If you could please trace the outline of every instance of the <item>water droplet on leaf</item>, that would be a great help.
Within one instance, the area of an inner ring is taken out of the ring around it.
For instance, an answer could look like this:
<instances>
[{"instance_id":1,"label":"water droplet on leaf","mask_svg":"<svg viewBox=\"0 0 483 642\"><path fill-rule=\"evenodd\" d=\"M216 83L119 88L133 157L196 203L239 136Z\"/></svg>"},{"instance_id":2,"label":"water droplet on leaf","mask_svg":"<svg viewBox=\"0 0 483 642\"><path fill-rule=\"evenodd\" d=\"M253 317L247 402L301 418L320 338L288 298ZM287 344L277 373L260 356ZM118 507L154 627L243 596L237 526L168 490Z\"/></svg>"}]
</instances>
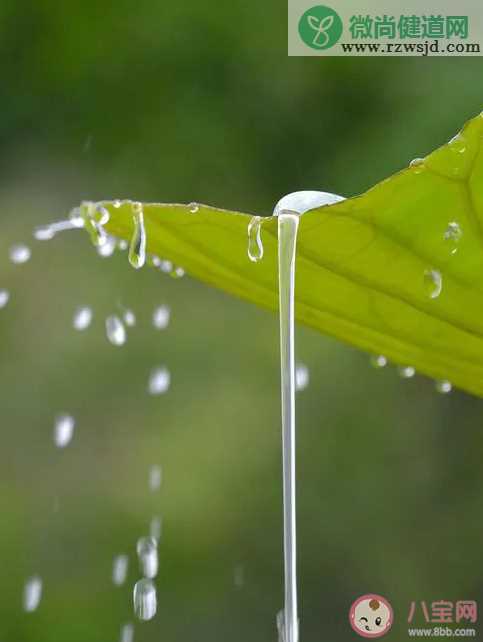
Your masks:
<instances>
[{"instance_id":1,"label":"water droplet on leaf","mask_svg":"<svg viewBox=\"0 0 483 642\"><path fill-rule=\"evenodd\" d=\"M199 207L198 203L194 202L193 202L189 204L188 209L189 207L189 212L194 214L198 212L200 208Z\"/></svg>"},{"instance_id":2,"label":"water droplet on leaf","mask_svg":"<svg viewBox=\"0 0 483 642\"><path fill-rule=\"evenodd\" d=\"M462 236L462 231L458 223L454 221L448 223L448 225L443 236L444 240L448 242L450 249L451 254L455 254L458 248L458 244Z\"/></svg>"},{"instance_id":3,"label":"water droplet on leaf","mask_svg":"<svg viewBox=\"0 0 483 642\"><path fill-rule=\"evenodd\" d=\"M261 226L262 218L259 216L253 216L248 225L248 257L253 262L259 262L263 257L264 251L261 236Z\"/></svg>"},{"instance_id":4,"label":"water droplet on leaf","mask_svg":"<svg viewBox=\"0 0 483 642\"><path fill-rule=\"evenodd\" d=\"M402 366L398 367L398 373L401 378L412 378L415 374L415 368L411 366Z\"/></svg>"},{"instance_id":5,"label":"water droplet on leaf","mask_svg":"<svg viewBox=\"0 0 483 642\"><path fill-rule=\"evenodd\" d=\"M424 285L428 296L432 299L438 298L441 293L442 289L442 275L438 270L434 269L429 269L424 272Z\"/></svg>"},{"instance_id":6,"label":"water droplet on leaf","mask_svg":"<svg viewBox=\"0 0 483 642\"><path fill-rule=\"evenodd\" d=\"M142 203L133 203L133 212L134 228L129 248L129 262L136 270L144 266L146 258L146 233L144 223L144 217Z\"/></svg>"}]
</instances>

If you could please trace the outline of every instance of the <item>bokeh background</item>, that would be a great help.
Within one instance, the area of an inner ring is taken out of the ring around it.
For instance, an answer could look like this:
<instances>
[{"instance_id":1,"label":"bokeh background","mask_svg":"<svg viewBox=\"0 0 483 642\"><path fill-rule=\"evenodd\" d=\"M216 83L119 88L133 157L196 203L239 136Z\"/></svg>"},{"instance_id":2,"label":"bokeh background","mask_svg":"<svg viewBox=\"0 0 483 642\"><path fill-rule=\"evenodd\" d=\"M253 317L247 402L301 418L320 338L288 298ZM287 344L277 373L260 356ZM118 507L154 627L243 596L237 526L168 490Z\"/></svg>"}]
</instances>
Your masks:
<instances>
[{"instance_id":1,"label":"bokeh background","mask_svg":"<svg viewBox=\"0 0 483 642\"><path fill-rule=\"evenodd\" d=\"M133 621L131 589L138 576L135 541L147 533L152 515L162 515L157 617L149 623L135 623L135 642L275 641L275 615L282 605L281 464L277 319L272 315L189 279L174 280L153 269L131 270L124 252L107 259L99 257L82 232L67 232L48 243L33 240L33 227L62 217L82 199L121 198L205 203L267 215L281 195L299 189L321 189L354 196L447 140L482 107L481 59L288 58L286 52L286 7L277 2L93 2L1 2L0 6L0 67L2 82L0 134L1 287L10 290L11 300L0 313L1 444L0 449L0 642L106 642L119 639L121 625ZM303 642L355 640L346 615L353 599L366 592L378 592L392 601L396 620L389 639L405 641L410 601L483 599L481 544L483 497L481 401L459 392L441 396L423 376L401 381L394 367L374 371L367 356L307 329L297 328L297 357L310 368L310 386L298 395L298 501L301 633ZM121 304L134 309L138 320L123 348L107 343L103 320ZM71 412L78 422L72 444L57 450L52 438L54 416L60 412ZM43 599L35 613L24 613L21 594L27 577L38 574L44 581ZM148 372L160 363L168 366L173 380L169 393L155 398L147 393ZM113 557L123 552L130 555L129 578L121 588L111 583ZM92 305L96 317L84 334L71 328L74 309L81 304ZM171 306L172 322L164 332L151 327L152 310L163 302ZM23 266L10 263L7 250L14 242L28 242L33 258ZM160 491L151 493L147 480L152 465L164 468Z\"/></svg>"}]
</instances>

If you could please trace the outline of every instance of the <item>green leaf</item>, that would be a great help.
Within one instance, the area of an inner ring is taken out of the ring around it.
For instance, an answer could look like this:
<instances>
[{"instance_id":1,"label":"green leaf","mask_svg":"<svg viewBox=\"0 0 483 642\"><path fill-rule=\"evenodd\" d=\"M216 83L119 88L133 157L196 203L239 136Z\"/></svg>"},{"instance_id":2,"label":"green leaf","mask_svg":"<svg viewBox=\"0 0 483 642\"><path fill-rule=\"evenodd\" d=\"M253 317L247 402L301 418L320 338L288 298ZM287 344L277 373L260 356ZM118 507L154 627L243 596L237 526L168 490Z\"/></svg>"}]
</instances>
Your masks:
<instances>
[{"instance_id":1,"label":"green leaf","mask_svg":"<svg viewBox=\"0 0 483 642\"><path fill-rule=\"evenodd\" d=\"M413 366L430 377L448 380L459 387L483 397L483 153L481 148L483 118L481 114L468 123L460 134L425 159L383 181L362 195L336 204L312 210L301 216L298 244L296 287L296 316L298 321L371 353L382 354L395 363ZM249 301L274 310L278 307L277 282L277 221L273 216L262 220L263 259L255 264L247 259L247 228L252 216L201 205L194 214L189 205L145 203L144 208L148 252L183 266L190 275ZM133 210L131 201L124 201L117 207L110 201L102 201L111 214L105 230L128 241L133 233ZM442 287L438 297L438 279L440 274Z\"/></svg>"}]
</instances>

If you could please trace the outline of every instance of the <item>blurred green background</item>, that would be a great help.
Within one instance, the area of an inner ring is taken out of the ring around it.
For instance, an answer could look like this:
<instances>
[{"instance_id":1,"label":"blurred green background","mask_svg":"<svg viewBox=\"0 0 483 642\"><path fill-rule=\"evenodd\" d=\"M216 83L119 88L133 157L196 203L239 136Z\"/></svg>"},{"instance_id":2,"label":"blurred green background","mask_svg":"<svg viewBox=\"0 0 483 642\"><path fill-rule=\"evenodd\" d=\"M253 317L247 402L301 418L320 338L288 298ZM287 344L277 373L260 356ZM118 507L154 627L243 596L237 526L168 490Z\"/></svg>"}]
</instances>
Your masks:
<instances>
[{"instance_id":1,"label":"blurred green background","mask_svg":"<svg viewBox=\"0 0 483 642\"><path fill-rule=\"evenodd\" d=\"M33 240L33 227L62 217L82 199L121 198L183 202L197 201L267 215L281 195L299 189L321 189L347 195L359 193L445 141L482 108L481 59L288 58L286 52L286 6L280 3L212 2L17 2L5 0L0 4L0 37L2 92L0 128L1 287L11 291L11 301L0 313L0 382L2 406L2 440L0 450L0 642L106 642L119 639L121 625L133 620L131 590L139 577L134 546L154 515L162 515L157 617L135 627L135 642L220 640L262 642L276 639L275 614L282 606L281 463L277 318L187 278L174 280L153 269L131 270L124 252L107 259L98 256L83 233L68 232L47 243ZM482 600L481 543L483 496L481 401L458 392L443 397L426 378L400 380L394 367L372 370L367 356L303 328L297 328L297 356L310 368L310 386L298 395L298 503L302 642L356 640L347 620L350 603L365 592L381 593L392 602L396 620L389 639L406 640L409 605L412 600ZM104 317L117 311L119 302L135 311L138 321L123 348L111 346L105 338ZM52 441L53 420L58 412L71 412L78 422L72 444L60 451ZM43 599L36 613L24 613L21 598L26 578L38 573L44 581ZM173 381L168 394L151 398L145 387L152 367L167 364ZM131 555L126 585L116 588L111 581L113 557L122 553ZM72 329L72 316L78 304L92 305L96 317L84 334ZM9 263L8 248L19 240L32 245L32 260L23 266ZM164 332L151 327L152 309L163 302L172 306L172 323ZM163 485L157 494L148 489L149 468L163 466Z\"/></svg>"}]
</instances>

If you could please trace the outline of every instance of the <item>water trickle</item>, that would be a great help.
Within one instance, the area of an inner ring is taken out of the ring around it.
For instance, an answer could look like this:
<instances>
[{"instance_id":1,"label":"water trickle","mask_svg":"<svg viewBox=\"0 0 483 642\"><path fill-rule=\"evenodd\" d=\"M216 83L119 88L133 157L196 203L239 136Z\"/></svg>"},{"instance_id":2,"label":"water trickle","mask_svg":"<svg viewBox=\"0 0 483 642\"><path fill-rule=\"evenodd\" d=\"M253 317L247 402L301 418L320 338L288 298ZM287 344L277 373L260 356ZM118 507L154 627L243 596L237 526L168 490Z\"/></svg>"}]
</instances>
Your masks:
<instances>
[{"instance_id":1,"label":"water trickle","mask_svg":"<svg viewBox=\"0 0 483 642\"><path fill-rule=\"evenodd\" d=\"M151 520L150 525L150 536L157 541L159 541L161 537L162 531L162 518L158 516L154 516Z\"/></svg>"},{"instance_id":2,"label":"water trickle","mask_svg":"<svg viewBox=\"0 0 483 642\"><path fill-rule=\"evenodd\" d=\"M43 587L42 579L38 576L34 576L29 578L26 582L24 587L23 598L23 607L26 612L31 612L35 611L38 607L40 603L42 595L42 585Z\"/></svg>"},{"instance_id":3,"label":"water trickle","mask_svg":"<svg viewBox=\"0 0 483 642\"><path fill-rule=\"evenodd\" d=\"M18 264L24 264L30 259L31 255L31 250L27 245L23 244L14 244L10 249L9 254L11 262Z\"/></svg>"},{"instance_id":4,"label":"water trickle","mask_svg":"<svg viewBox=\"0 0 483 642\"><path fill-rule=\"evenodd\" d=\"M117 586L123 585L126 579L128 570L129 562L128 556L123 554L115 557L113 563L112 575L112 579L113 583Z\"/></svg>"},{"instance_id":5,"label":"water trickle","mask_svg":"<svg viewBox=\"0 0 483 642\"><path fill-rule=\"evenodd\" d=\"M159 395L165 393L169 388L171 379L169 370L165 367L158 367L152 371L149 380L148 386L148 390L151 395Z\"/></svg>"},{"instance_id":6,"label":"water trickle","mask_svg":"<svg viewBox=\"0 0 483 642\"><path fill-rule=\"evenodd\" d=\"M158 570L158 557L157 540L150 536L146 537L143 537L138 540L136 548L141 572L144 578L152 579L156 577Z\"/></svg>"},{"instance_id":7,"label":"water trickle","mask_svg":"<svg viewBox=\"0 0 483 642\"><path fill-rule=\"evenodd\" d=\"M295 376L295 380L296 390L299 391L306 389L309 384L310 376L308 367L304 364L300 363L296 365Z\"/></svg>"},{"instance_id":8,"label":"water trickle","mask_svg":"<svg viewBox=\"0 0 483 642\"><path fill-rule=\"evenodd\" d=\"M262 217L258 216L251 217L247 230L248 236L248 248L247 250L249 259L253 262L258 262L263 258L264 250L261 237L261 229Z\"/></svg>"},{"instance_id":9,"label":"water trickle","mask_svg":"<svg viewBox=\"0 0 483 642\"><path fill-rule=\"evenodd\" d=\"M112 315L107 317L105 322L106 330L106 335L111 344L118 346L124 345L126 338L126 331L124 326L120 318L116 315Z\"/></svg>"},{"instance_id":10,"label":"water trickle","mask_svg":"<svg viewBox=\"0 0 483 642\"><path fill-rule=\"evenodd\" d=\"M459 224L457 222L453 221L449 222L443 236L444 240L448 242L450 249L451 254L455 254L457 251L459 242L462 236L462 231Z\"/></svg>"},{"instance_id":11,"label":"water trickle","mask_svg":"<svg viewBox=\"0 0 483 642\"><path fill-rule=\"evenodd\" d=\"M141 203L133 203L133 214L134 228L129 248L129 261L132 267L136 269L142 268L144 266L146 258L146 233L145 229L143 207Z\"/></svg>"},{"instance_id":12,"label":"water trickle","mask_svg":"<svg viewBox=\"0 0 483 642\"><path fill-rule=\"evenodd\" d=\"M401 378L412 378L415 374L415 368L411 366L399 366L397 370L398 370L398 373Z\"/></svg>"},{"instance_id":13,"label":"water trickle","mask_svg":"<svg viewBox=\"0 0 483 642\"><path fill-rule=\"evenodd\" d=\"M424 284L427 295L432 299L438 298L441 293L442 289L442 275L438 270L434 269L429 269L424 272Z\"/></svg>"},{"instance_id":14,"label":"water trickle","mask_svg":"<svg viewBox=\"0 0 483 642\"><path fill-rule=\"evenodd\" d=\"M426 161L422 158L415 158L410 162L409 166L411 170L412 170L414 174L418 174L422 173L425 169L424 162Z\"/></svg>"},{"instance_id":15,"label":"water trickle","mask_svg":"<svg viewBox=\"0 0 483 642\"><path fill-rule=\"evenodd\" d=\"M0 308L4 308L7 304L10 298L10 295L9 291L5 289L1 289L0 292Z\"/></svg>"},{"instance_id":16,"label":"water trickle","mask_svg":"<svg viewBox=\"0 0 483 642\"><path fill-rule=\"evenodd\" d=\"M153 313L152 321L154 328L161 330L167 328L169 324L170 318L170 310L169 306L165 305L161 305L156 308Z\"/></svg>"},{"instance_id":17,"label":"water trickle","mask_svg":"<svg viewBox=\"0 0 483 642\"><path fill-rule=\"evenodd\" d=\"M383 355L372 355L370 358L370 363L374 368L379 369L385 367L387 364L387 358Z\"/></svg>"},{"instance_id":18,"label":"water trickle","mask_svg":"<svg viewBox=\"0 0 483 642\"><path fill-rule=\"evenodd\" d=\"M125 623L121 628L120 638L120 642L134 642L134 627L132 623Z\"/></svg>"},{"instance_id":19,"label":"water trickle","mask_svg":"<svg viewBox=\"0 0 483 642\"><path fill-rule=\"evenodd\" d=\"M60 448L66 447L72 439L75 427L75 419L70 415L66 414L62 414L56 417L54 427L54 441L56 446Z\"/></svg>"},{"instance_id":20,"label":"water trickle","mask_svg":"<svg viewBox=\"0 0 483 642\"><path fill-rule=\"evenodd\" d=\"M195 214L193 213L198 213L198 212L200 208L198 203L194 202L193 202L188 205L189 212Z\"/></svg>"},{"instance_id":21,"label":"water trickle","mask_svg":"<svg viewBox=\"0 0 483 642\"><path fill-rule=\"evenodd\" d=\"M447 380L440 380L435 382L435 387L436 391L442 394L446 394L452 391L452 384Z\"/></svg>"},{"instance_id":22,"label":"water trickle","mask_svg":"<svg viewBox=\"0 0 483 642\"><path fill-rule=\"evenodd\" d=\"M87 306L80 306L75 311L72 324L73 324L73 328L79 331L83 331L89 327L92 321L93 317L93 313L91 308Z\"/></svg>"},{"instance_id":23,"label":"water trickle","mask_svg":"<svg viewBox=\"0 0 483 642\"><path fill-rule=\"evenodd\" d=\"M135 584L133 594L134 611L137 617L141 620L146 621L151 619L155 616L157 608L157 598L156 589L154 583L148 579L141 579Z\"/></svg>"}]
</instances>

